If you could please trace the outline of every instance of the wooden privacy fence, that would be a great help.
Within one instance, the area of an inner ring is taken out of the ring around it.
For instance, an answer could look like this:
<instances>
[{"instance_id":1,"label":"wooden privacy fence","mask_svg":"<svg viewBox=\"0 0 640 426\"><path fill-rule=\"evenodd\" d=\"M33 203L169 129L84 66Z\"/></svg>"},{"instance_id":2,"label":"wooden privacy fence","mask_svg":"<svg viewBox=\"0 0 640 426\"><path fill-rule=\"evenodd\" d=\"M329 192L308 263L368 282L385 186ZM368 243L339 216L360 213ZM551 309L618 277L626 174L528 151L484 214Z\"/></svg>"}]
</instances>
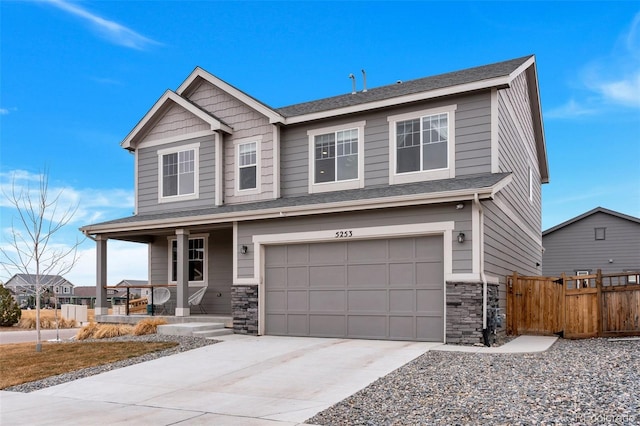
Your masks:
<instances>
[{"instance_id":1,"label":"wooden privacy fence","mask_svg":"<svg viewBox=\"0 0 640 426\"><path fill-rule=\"evenodd\" d=\"M520 276L516 273L507 277L507 333L513 335L527 334L542 335L558 334L566 338L585 338L603 336L619 336L640 335L640 272L629 272L613 274L602 274L599 269L595 275L568 276L564 274L560 277Z\"/></svg>"}]
</instances>

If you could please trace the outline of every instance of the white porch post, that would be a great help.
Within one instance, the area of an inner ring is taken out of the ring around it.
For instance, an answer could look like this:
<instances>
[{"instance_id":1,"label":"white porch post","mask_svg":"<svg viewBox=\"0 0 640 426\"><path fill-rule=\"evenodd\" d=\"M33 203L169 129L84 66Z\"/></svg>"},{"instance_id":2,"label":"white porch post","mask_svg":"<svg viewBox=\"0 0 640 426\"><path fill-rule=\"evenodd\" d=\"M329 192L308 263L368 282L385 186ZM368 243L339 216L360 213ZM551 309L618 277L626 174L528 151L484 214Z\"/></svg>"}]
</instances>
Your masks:
<instances>
[{"instance_id":1,"label":"white porch post","mask_svg":"<svg viewBox=\"0 0 640 426\"><path fill-rule=\"evenodd\" d=\"M188 263L189 231L184 229L176 229L177 251L177 263L176 267L177 277L177 296L175 316L190 316L190 310L188 304L189 290L188 292L189 270Z\"/></svg>"},{"instance_id":2,"label":"white porch post","mask_svg":"<svg viewBox=\"0 0 640 426\"><path fill-rule=\"evenodd\" d=\"M107 244L108 238L102 235L97 235L95 239L96 241L97 267L96 272L96 294L95 315L108 315L108 304L107 291L105 287L107 284Z\"/></svg>"}]
</instances>

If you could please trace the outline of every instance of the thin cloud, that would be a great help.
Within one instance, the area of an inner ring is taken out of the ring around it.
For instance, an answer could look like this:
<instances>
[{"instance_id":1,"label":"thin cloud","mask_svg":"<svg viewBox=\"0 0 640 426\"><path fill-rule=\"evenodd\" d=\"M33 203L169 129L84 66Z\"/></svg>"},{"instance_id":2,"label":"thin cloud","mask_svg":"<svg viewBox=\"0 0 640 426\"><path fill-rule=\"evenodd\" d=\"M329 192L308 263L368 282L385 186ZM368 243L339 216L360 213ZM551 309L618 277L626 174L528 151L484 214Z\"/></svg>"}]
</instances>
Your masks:
<instances>
[{"instance_id":1,"label":"thin cloud","mask_svg":"<svg viewBox=\"0 0 640 426\"><path fill-rule=\"evenodd\" d=\"M17 108L13 107L11 108L0 108L0 115L7 115L13 112L17 111Z\"/></svg>"},{"instance_id":2,"label":"thin cloud","mask_svg":"<svg viewBox=\"0 0 640 426\"><path fill-rule=\"evenodd\" d=\"M587 107L577 103L573 98L565 104L559 107L550 110L544 113L545 118L574 118L593 115L597 113L596 109Z\"/></svg>"},{"instance_id":3,"label":"thin cloud","mask_svg":"<svg viewBox=\"0 0 640 426\"><path fill-rule=\"evenodd\" d=\"M119 23L103 18L84 9L76 4L73 4L64 0L45 0L50 4L64 11L80 18L87 22L103 37L114 44L138 50L144 50L151 45L160 45L161 43L144 36L129 28Z\"/></svg>"}]
</instances>

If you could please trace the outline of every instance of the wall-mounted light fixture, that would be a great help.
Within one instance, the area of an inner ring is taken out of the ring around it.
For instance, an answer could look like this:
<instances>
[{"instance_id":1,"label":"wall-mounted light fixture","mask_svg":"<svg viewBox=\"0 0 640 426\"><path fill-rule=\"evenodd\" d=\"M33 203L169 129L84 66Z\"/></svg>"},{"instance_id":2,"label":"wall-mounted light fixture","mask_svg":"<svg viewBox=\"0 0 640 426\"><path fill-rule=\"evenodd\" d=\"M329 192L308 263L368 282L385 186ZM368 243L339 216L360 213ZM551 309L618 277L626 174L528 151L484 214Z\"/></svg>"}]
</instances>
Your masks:
<instances>
[{"instance_id":1,"label":"wall-mounted light fixture","mask_svg":"<svg viewBox=\"0 0 640 426\"><path fill-rule=\"evenodd\" d=\"M459 210L464 208L464 203L461 202L456 205L456 209Z\"/></svg>"},{"instance_id":2,"label":"wall-mounted light fixture","mask_svg":"<svg viewBox=\"0 0 640 426\"><path fill-rule=\"evenodd\" d=\"M461 232L460 232L457 237L458 244L459 243L464 243L465 239L465 234Z\"/></svg>"},{"instance_id":3,"label":"wall-mounted light fixture","mask_svg":"<svg viewBox=\"0 0 640 426\"><path fill-rule=\"evenodd\" d=\"M240 248L240 253L243 254L247 254L248 250L248 247L245 245L241 245Z\"/></svg>"}]
</instances>

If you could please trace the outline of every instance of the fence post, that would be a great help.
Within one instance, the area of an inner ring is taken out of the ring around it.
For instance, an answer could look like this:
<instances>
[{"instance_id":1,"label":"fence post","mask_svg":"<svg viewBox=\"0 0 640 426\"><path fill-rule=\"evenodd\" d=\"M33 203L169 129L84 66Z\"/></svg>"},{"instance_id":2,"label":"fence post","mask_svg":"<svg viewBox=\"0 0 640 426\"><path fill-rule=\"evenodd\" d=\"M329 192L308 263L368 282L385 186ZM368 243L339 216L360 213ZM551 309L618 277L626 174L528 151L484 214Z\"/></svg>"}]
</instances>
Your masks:
<instances>
[{"instance_id":1,"label":"fence post","mask_svg":"<svg viewBox=\"0 0 640 426\"><path fill-rule=\"evenodd\" d=\"M602 273L601 269L597 269L596 275L597 305L597 328L599 337L603 335L603 326L602 315L603 309L602 304L603 306L602 287Z\"/></svg>"},{"instance_id":2,"label":"fence post","mask_svg":"<svg viewBox=\"0 0 640 426\"><path fill-rule=\"evenodd\" d=\"M561 306L560 320L561 322L562 335L563 337L566 327L566 298L565 291L567 283L566 282L566 275L563 271L560 278L562 283L561 300L560 304Z\"/></svg>"}]
</instances>

